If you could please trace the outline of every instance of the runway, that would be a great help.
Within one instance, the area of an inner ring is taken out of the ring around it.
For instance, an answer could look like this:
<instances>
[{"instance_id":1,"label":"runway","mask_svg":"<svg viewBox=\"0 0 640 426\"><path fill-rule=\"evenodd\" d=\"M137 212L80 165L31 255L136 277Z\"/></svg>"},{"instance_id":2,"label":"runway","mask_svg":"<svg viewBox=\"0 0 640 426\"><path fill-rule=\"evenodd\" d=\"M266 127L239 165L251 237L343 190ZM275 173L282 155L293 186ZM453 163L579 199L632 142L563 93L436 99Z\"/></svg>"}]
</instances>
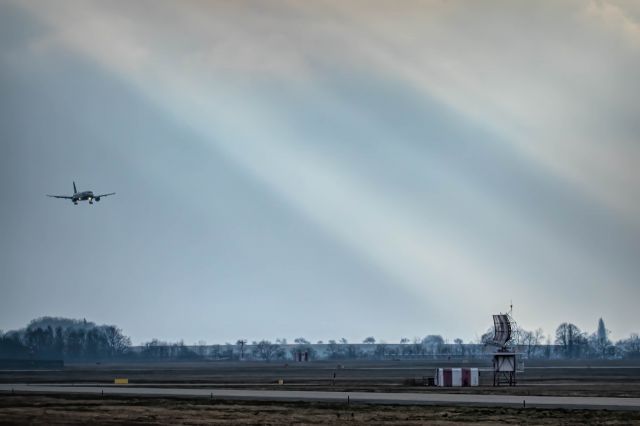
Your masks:
<instances>
[{"instance_id":1,"label":"runway","mask_svg":"<svg viewBox=\"0 0 640 426\"><path fill-rule=\"evenodd\" d=\"M640 398L580 397L525 396L509 395L456 394L442 393L404 393L296 391L228 389L177 388L132 387L107 385L103 387L99 386L32 385L24 384L0 384L0 392L5 393L75 394L96 395L113 395L122 396L200 398L234 400L287 401L295 401L345 403L435 405L486 406L533 408L596 409L621 410L640 410Z\"/></svg>"}]
</instances>

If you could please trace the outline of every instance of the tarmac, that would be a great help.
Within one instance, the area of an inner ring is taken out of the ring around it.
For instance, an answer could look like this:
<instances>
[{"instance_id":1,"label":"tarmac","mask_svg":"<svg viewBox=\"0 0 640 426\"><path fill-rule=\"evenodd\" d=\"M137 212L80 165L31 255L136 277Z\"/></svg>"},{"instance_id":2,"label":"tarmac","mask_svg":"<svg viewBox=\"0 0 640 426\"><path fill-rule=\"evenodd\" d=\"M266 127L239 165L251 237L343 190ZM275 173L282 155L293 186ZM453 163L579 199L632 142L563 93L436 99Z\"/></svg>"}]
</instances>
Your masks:
<instances>
[{"instance_id":1,"label":"tarmac","mask_svg":"<svg viewBox=\"0 0 640 426\"><path fill-rule=\"evenodd\" d=\"M501 395L430 393L348 392L255 390L240 389L172 388L134 387L108 385L100 386L20 384L0 384L0 393L14 393L18 394L33 393L41 394L96 395L146 397L206 398L214 400L298 401L343 403L431 405L452 406L485 406L527 408L576 409L640 410L640 398L532 396Z\"/></svg>"}]
</instances>

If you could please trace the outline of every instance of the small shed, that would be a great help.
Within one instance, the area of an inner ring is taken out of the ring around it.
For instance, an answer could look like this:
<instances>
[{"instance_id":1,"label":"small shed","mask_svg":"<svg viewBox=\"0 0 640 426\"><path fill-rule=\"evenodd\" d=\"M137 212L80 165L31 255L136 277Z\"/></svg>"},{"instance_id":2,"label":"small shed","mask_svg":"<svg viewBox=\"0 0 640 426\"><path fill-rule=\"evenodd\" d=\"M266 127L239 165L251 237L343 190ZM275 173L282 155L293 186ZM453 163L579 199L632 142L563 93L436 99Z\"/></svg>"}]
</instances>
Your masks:
<instances>
[{"instance_id":1,"label":"small shed","mask_svg":"<svg viewBox=\"0 0 640 426\"><path fill-rule=\"evenodd\" d=\"M479 386L479 372L478 368L439 368L436 370L435 381L435 385L442 387L460 387Z\"/></svg>"}]
</instances>

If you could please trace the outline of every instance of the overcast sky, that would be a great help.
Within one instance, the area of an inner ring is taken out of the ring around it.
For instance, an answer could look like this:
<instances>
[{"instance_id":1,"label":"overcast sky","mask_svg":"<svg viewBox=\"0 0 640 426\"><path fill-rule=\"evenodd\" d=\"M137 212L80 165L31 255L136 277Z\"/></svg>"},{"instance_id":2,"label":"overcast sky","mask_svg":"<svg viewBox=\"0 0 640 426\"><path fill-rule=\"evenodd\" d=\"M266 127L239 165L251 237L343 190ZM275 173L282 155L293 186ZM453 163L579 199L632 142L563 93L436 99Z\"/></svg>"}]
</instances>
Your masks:
<instances>
[{"instance_id":1,"label":"overcast sky","mask_svg":"<svg viewBox=\"0 0 640 426\"><path fill-rule=\"evenodd\" d=\"M552 334L559 323L569 321L593 332L601 315L617 339L639 330L640 256L640 3L633 1L342 1L312 2L284 1L0 1L0 330L18 328L39 315L63 316L117 324L137 343L150 339L218 342L302 336L314 341L345 337L356 342L370 335L389 342L431 334L474 340L491 325L491 314L506 311L513 300L515 317L522 326ZM74 179L80 190L118 193L91 206L48 198L44 194L71 194Z\"/></svg>"}]
</instances>

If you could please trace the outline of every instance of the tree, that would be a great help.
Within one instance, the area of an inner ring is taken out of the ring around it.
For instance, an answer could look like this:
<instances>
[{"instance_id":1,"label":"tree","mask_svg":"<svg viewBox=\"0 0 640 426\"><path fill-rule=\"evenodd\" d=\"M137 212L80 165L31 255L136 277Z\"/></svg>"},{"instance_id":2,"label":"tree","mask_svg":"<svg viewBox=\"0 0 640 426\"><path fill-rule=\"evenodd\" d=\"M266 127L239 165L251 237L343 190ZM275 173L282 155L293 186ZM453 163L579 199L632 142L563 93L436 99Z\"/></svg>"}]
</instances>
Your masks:
<instances>
[{"instance_id":1,"label":"tree","mask_svg":"<svg viewBox=\"0 0 640 426\"><path fill-rule=\"evenodd\" d=\"M387 354L389 353L387 344L386 344L382 342L378 344L375 346L374 356L379 359L384 359Z\"/></svg>"},{"instance_id":2,"label":"tree","mask_svg":"<svg viewBox=\"0 0 640 426\"><path fill-rule=\"evenodd\" d=\"M455 351L457 355L464 356L465 354L465 349L463 341L461 338L457 338L453 340L456 348Z\"/></svg>"},{"instance_id":3,"label":"tree","mask_svg":"<svg viewBox=\"0 0 640 426\"><path fill-rule=\"evenodd\" d=\"M25 333L24 337L24 341L30 352L34 356L45 357L49 355L53 347L54 335L53 330L50 326L44 328L38 327L28 328Z\"/></svg>"},{"instance_id":4,"label":"tree","mask_svg":"<svg viewBox=\"0 0 640 426\"><path fill-rule=\"evenodd\" d=\"M299 338L294 339L294 343L301 345L309 345L310 343L311 342L302 337L297 337Z\"/></svg>"},{"instance_id":5,"label":"tree","mask_svg":"<svg viewBox=\"0 0 640 426\"><path fill-rule=\"evenodd\" d=\"M270 361L277 353L280 347L276 344L271 343L269 340L262 340L256 344L254 349L254 353L260 358L266 361Z\"/></svg>"},{"instance_id":6,"label":"tree","mask_svg":"<svg viewBox=\"0 0 640 426\"><path fill-rule=\"evenodd\" d=\"M494 338L494 327L489 327L486 332L482 334L479 340L479 343L482 344L486 345L492 342Z\"/></svg>"},{"instance_id":7,"label":"tree","mask_svg":"<svg viewBox=\"0 0 640 426\"><path fill-rule=\"evenodd\" d=\"M143 347L142 353L143 357L151 359L162 359L170 357L170 344L167 342L161 341L155 338L150 341L143 344L144 348Z\"/></svg>"},{"instance_id":8,"label":"tree","mask_svg":"<svg viewBox=\"0 0 640 426\"><path fill-rule=\"evenodd\" d=\"M632 333L628 339L621 340L616 343L616 349L620 354L622 356L626 358L640 358L640 336L636 333Z\"/></svg>"},{"instance_id":9,"label":"tree","mask_svg":"<svg viewBox=\"0 0 640 426\"><path fill-rule=\"evenodd\" d=\"M406 344L410 343L410 339L405 337L404 337L400 339L400 344Z\"/></svg>"},{"instance_id":10,"label":"tree","mask_svg":"<svg viewBox=\"0 0 640 426\"><path fill-rule=\"evenodd\" d=\"M534 331L520 330L520 337L521 343L525 348L528 358L530 358L534 355L542 341L543 337L543 330L540 328Z\"/></svg>"},{"instance_id":11,"label":"tree","mask_svg":"<svg viewBox=\"0 0 640 426\"><path fill-rule=\"evenodd\" d=\"M560 346L565 357L572 358L579 357L587 343L583 332L575 325L571 323L561 323L556 330L556 338L555 343Z\"/></svg>"},{"instance_id":12,"label":"tree","mask_svg":"<svg viewBox=\"0 0 640 426\"><path fill-rule=\"evenodd\" d=\"M601 317L598 322L598 327L596 332L592 338L592 345L595 351L600 358L605 358L607 350L611 345L609 338L610 331L606 329L604 322Z\"/></svg>"},{"instance_id":13,"label":"tree","mask_svg":"<svg viewBox=\"0 0 640 426\"><path fill-rule=\"evenodd\" d=\"M364 344L375 344L376 340L373 336L366 337L363 341Z\"/></svg>"},{"instance_id":14,"label":"tree","mask_svg":"<svg viewBox=\"0 0 640 426\"><path fill-rule=\"evenodd\" d=\"M343 358L344 357L344 353L341 345L336 342L335 340L329 340L328 343L326 350L327 354L328 354L328 358L333 359Z\"/></svg>"},{"instance_id":15,"label":"tree","mask_svg":"<svg viewBox=\"0 0 640 426\"><path fill-rule=\"evenodd\" d=\"M354 345L348 344L350 345L346 345L346 349L345 354L346 358L352 359L359 358L362 354L355 345Z\"/></svg>"},{"instance_id":16,"label":"tree","mask_svg":"<svg viewBox=\"0 0 640 426\"><path fill-rule=\"evenodd\" d=\"M62 358L64 354L65 343L64 334L63 328L60 326L55 327L54 335L53 350L54 356Z\"/></svg>"},{"instance_id":17,"label":"tree","mask_svg":"<svg viewBox=\"0 0 640 426\"><path fill-rule=\"evenodd\" d=\"M223 359L233 360L233 346L230 342L226 342L224 346L224 349L220 350L219 357Z\"/></svg>"},{"instance_id":18,"label":"tree","mask_svg":"<svg viewBox=\"0 0 640 426\"><path fill-rule=\"evenodd\" d=\"M105 337L108 356L113 357L123 356L131 345L131 341L129 337L123 335L122 330L115 326L111 325L109 326L103 326L103 332Z\"/></svg>"},{"instance_id":19,"label":"tree","mask_svg":"<svg viewBox=\"0 0 640 426\"><path fill-rule=\"evenodd\" d=\"M207 342L204 340L200 340L194 345L195 347L195 351L199 357L203 358L209 355L208 350Z\"/></svg>"},{"instance_id":20,"label":"tree","mask_svg":"<svg viewBox=\"0 0 640 426\"><path fill-rule=\"evenodd\" d=\"M427 335L422 341L422 345L427 353L434 355L438 354L441 350L441 349L444 344L444 339L439 335Z\"/></svg>"},{"instance_id":21,"label":"tree","mask_svg":"<svg viewBox=\"0 0 640 426\"><path fill-rule=\"evenodd\" d=\"M27 357L29 353L29 349L21 341L18 334L14 332L8 332L0 337L0 353L3 358L23 358Z\"/></svg>"},{"instance_id":22,"label":"tree","mask_svg":"<svg viewBox=\"0 0 640 426\"><path fill-rule=\"evenodd\" d=\"M422 340L418 337L414 337L413 342L410 349L410 354L416 355L419 354L423 354L424 352L424 347L422 343Z\"/></svg>"},{"instance_id":23,"label":"tree","mask_svg":"<svg viewBox=\"0 0 640 426\"><path fill-rule=\"evenodd\" d=\"M86 334L85 346L85 350L84 354L86 358L93 359L99 359L101 355L106 353L106 340L98 328L94 328L89 330Z\"/></svg>"},{"instance_id":24,"label":"tree","mask_svg":"<svg viewBox=\"0 0 640 426\"><path fill-rule=\"evenodd\" d=\"M131 344L130 339L122 334L121 330L114 326L97 325L91 321L52 317L41 317L30 322L28 326L24 329L7 333L4 337L15 338L23 344L31 357L48 359L52 358L61 359L97 359L113 357L114 353L123 353ZM5 356L4 352L0 351L0 357Z\"/></svg>"},{"instance_id":25,"label":"tree","mask_svg":"<svg viewBox=\"0 0 640 426\"><path fill-rule=\"evenodd\" d=\"M77 359L82 357L84 353L84 350L86 334L84 329L67 329L66 338L65 337L66 344L65 353L71 358Z\"/></svg>"}]
</instances>

